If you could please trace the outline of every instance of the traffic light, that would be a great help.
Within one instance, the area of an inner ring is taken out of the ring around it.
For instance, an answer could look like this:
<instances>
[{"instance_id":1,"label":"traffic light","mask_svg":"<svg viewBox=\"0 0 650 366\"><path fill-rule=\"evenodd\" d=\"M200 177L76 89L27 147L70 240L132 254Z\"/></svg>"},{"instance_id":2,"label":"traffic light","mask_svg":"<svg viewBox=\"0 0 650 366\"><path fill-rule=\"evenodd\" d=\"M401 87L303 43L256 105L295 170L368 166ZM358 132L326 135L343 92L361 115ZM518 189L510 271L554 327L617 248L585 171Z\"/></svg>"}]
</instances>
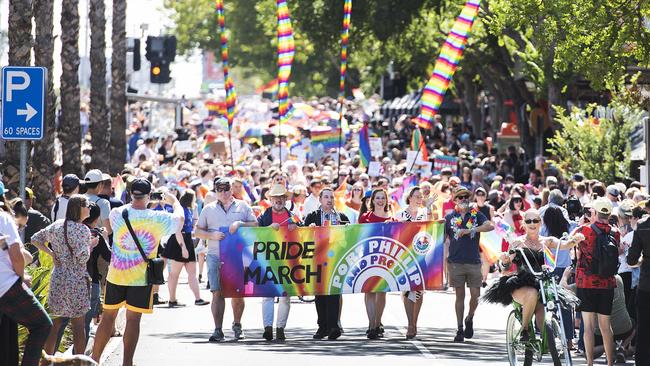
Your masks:
<instances>
[{"instance_id":1,"label":"traffic light","mask_svg":"<svg viewBox=\"0 0 650 366\"><path fill-rule=\"evenodd\" d=\"M170 72L170 63L174 60L176 53L176 36L158 36L160 37L148 36L146 42L146 51L145 55L146 59L150 61L151 65L150 70L150 83L167 83L171 81Z\"/></svg>"},{"instance_id":2,"label":"traffic light","mask_svg":"<svg viewBox=\"0 0 650 366\"><path fill-rule=\"evenodd\" d=\"M168 83L171 81L170 72L170 66L168 61L164 59L157 59L152 61L151 62L150 75L150 79L151 83L155 83L162 84Z\"/></svg>"}]
</instances>

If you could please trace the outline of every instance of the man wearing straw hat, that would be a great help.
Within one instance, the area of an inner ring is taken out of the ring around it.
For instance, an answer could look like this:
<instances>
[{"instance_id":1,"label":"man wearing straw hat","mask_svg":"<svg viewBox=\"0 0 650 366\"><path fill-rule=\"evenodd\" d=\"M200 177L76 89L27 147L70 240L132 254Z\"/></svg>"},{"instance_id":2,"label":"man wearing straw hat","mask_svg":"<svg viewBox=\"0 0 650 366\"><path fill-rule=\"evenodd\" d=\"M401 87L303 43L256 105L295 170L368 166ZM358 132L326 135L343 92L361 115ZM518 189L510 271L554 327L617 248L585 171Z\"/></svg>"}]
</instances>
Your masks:
<instances>
[{"instance_id":1,"label":"man wearing straw hat","mask_svg":"<svg viewBox=\"0 0 650 366\"><path fill-rule=\"evenodd\" d=\"M271 202L271 207L267 208L264 212L258 219L258 225L261 227L271 227L277 230L281 227L286 227L290 230L294 230L298 226L299 222L295 215L286 208L286 203L288 192L285 186L281 184L274 184L266 195ZM263 338L270 342L273 338L274 304L274 297L263 298L263 307L262 307L264 331ZM284 331L287 321L290 309L290 297L286 296L279 298L278 314L276 324L276 339L282 341L286 339Z\"/></svg>"}]
</instances>

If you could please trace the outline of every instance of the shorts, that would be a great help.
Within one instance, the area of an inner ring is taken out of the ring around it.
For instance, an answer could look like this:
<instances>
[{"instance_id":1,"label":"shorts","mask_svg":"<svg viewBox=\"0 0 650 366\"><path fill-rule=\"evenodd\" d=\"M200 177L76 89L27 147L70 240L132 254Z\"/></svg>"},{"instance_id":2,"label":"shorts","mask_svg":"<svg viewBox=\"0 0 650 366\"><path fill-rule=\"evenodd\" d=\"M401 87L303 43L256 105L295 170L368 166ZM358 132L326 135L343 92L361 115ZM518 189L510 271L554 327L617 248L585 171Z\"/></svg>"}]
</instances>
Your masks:
<instances>
[{"instance_id":1,"label":"shorts","mask_svg":"<svg viewBox=\"0 0 650 366\"><path fill-rule=\"evenodd\" d=\"M139 286L129 286L117 285L107 281L106 285L104 309L118 309L124 306L129 310L140 313L149 314L153 312L153 285Z\"/></svg>"},{"instance_id":2,"label":"shorts","mask_svg":"<svg viewBox=\"0 0 650 366\"><path fill-rule=\"evenodd\" d=\"M591 312L606 315L611 315L614 295L614 289L592 289L578 288L576 294L580 301L580 304L576 310L583 312Z\"/></svg>"},{"instance_id":3,"label":"shorts","mask_svg":"<svg viewBox=\"0 0 650 366\"><path fill-rule=\"evenodd\" d=\"M469 264L448 262L449 286L454 288L459 287L480 288L482 284L482 279L481 264Z\"/></svg>"},{"instance_id":4,"label":"shorts","mask_svg":"<svg viewBox=\"0 0 650 366\"><path fill-rule=\"evenodd\" d=\"M208 279L210 287L211 292L221 291L220 281L220 277L221 261L219 256L211 254L206 255L206 260L208 272Z\"/></svg>"}]
</instances>

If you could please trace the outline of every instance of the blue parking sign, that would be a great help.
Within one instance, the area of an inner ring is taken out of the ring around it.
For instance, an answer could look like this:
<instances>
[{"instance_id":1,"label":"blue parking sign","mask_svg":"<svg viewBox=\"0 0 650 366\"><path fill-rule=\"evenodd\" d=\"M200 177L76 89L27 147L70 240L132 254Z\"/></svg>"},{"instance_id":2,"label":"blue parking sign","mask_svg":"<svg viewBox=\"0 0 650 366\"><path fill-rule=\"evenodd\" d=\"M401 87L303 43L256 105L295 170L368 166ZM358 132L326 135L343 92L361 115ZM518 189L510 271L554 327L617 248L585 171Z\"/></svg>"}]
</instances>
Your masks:
<instances>
[{"instance_id":1,"label":"blue parking sign","mask_svg":"<svg viewBox=\"0 0 650 366\"><path fill-rule=\"evenodd\" d=\"M45 88L47 77L47 69L42 67L29 67L7 66L2 69L2 92L1 131L2 138L8 140L41 140L43 136L44 117L45 111Z\"/></svg>"}]
</instances>

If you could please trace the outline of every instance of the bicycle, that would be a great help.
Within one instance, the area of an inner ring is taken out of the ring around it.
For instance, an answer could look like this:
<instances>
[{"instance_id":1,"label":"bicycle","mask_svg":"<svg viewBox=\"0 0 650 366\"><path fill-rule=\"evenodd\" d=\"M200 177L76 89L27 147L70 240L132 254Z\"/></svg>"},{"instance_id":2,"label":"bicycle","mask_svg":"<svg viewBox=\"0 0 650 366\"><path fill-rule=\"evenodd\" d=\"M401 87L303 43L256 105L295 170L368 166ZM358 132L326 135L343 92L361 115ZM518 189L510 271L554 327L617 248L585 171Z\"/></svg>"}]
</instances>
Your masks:
<instances>
[{"instance_id":1,"label":"bicycle","mask_svg":"<svg viewBox=\"0 0 650 366\"><path fill-rule=\"evenodd\" d=\"M548 266L542 266L541 272L535 272L522 248L517 248L523 258L530 271L539 281L540 289L539 293L544 310L544 325L540 336L531 331L529 341L524 343L520 342L520 336L522 329L522 306L513 301L513 309L508 316L506 328L506 340L509 362L511 366L530 366L534 358L540 363L544 354L550 353L555 366L572 366L572 361L564 330L556 279ZM533 319L532 318L527 329L535 330ZM514 250L509 252L513 254Z\"/></svg>"}]
</instances>

